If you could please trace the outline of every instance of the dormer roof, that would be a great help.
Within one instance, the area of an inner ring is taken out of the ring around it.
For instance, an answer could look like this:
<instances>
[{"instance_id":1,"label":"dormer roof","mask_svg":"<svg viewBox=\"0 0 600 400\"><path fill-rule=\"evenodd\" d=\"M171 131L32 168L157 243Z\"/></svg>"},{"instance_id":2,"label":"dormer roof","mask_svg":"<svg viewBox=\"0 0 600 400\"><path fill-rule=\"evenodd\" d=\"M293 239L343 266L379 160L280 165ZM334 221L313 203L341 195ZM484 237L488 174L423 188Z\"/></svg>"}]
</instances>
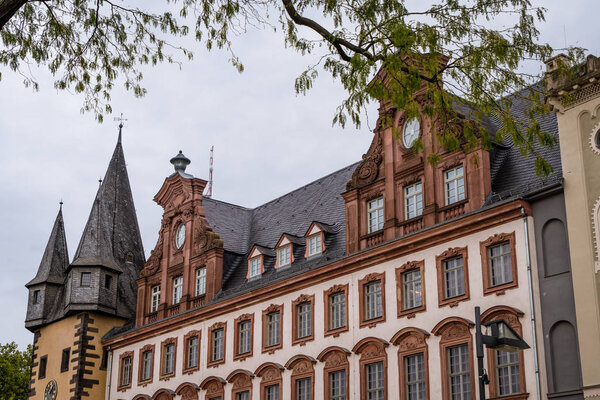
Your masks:
<instances>
[{"instance_id":1,"label":"dormer roof","mask_svg":"<svg viewBox=\"0 0 600 400\"><path fill-rule=\"evenodd\" d=\"M313 221L310 225L306 232L304 236L307 237L319 231L326 233L332 234L336 233L339 229L336 229L335 225L326 224L321 222L315 221Z\"/></svg>"},{"instance_id":2,"label":"dormer roof","mask_svg":"<svg viewBox=\"0 0 600 400\"><path fill-rule=\"evenodd\" d=\"M304 246L305 244L305 238L301 236L292 235L287 233L283 233L275 246L275 248L277 248L281 246L285 238L288 242L294 244L292 245L300 246Z\"/></svg>"},{"instance_id":3,"label":"dormer roof","mask_svg":"<svg viewBox=\"0 0 600 400\"><path fill-rule=\"evenodd\" d=\"M258 245L255 244L250 251L248 257L249 259L252 258L256 257L255 253L257 251L264 256L275 257L276 253L274 249Z\"/></svg>"},{"instance_id":4,"label":"dormer roof","mask_svg":"<svg viewBox=\"0 0 600 400\"><path fill-rule=\"evenodd\" d=\"M25 285L27 288L37 284L48 283L63 285L66 274L65 274L69 264L68 252L62 212L62 206L56 218L40 264L35 278Z\"/></svg>"}]
</instances>

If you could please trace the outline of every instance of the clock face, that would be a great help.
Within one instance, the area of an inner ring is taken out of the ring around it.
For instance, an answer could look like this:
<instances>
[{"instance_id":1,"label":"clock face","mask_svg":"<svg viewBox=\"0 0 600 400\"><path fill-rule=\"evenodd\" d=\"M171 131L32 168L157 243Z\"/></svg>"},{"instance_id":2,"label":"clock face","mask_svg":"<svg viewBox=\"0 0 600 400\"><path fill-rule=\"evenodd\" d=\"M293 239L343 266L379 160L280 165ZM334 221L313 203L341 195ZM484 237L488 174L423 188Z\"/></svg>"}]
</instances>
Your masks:
<instances>
[{"instance_id":1,"label":"clock face","mask_svg":"<svg viewBox=\"0 0 600 400\"><path fill-rule=\"evenodd\" d=\"M186 231L185 226L184 224L180 224L178 228L177 228L175 241L176 247L177 249L181 248L185 240L185 235Z\"/></svg>"},{"instance_id":2,"label":"clock face","mask_svg":"<svg viewBox=\"0 0 600 400\"><path fill-rule=\"evenodd\" d=\"M406 122L404 126L403 137L403 143L406 148L410 148L418 137L420 132L420 125L418 119L414 118Z\"/></svg>"},{"instance_id":3,"label":"clock face","mask_svg":"<svg viewBox=\"0 0 600 400\"><path fill-rule=\"evenodd\" d=\"M51 380L47 385L44 394L44 400L55 400L57 396L57 384L55 380Z\"/></svg>"}]
</instances>

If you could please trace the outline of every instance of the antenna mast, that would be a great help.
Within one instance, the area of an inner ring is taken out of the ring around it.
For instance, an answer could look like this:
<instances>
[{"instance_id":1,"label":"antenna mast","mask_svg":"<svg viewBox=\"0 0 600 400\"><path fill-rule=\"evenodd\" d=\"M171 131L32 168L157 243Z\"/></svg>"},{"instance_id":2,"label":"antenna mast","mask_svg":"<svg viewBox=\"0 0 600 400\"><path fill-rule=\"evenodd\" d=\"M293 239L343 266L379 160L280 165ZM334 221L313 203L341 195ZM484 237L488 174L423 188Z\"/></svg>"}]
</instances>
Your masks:
<instances>
[{"instance_id":1,"label":"antenna mast","mask_svg":"<svg viewBox=\"0 0 600 400\"><path fill-rule=\"evenodd\" d=\"M209 171L209 180L206 197L211 198L213 193L213 164L214 146L211 146L210 152Z\"/></svg>"}]
</instances>

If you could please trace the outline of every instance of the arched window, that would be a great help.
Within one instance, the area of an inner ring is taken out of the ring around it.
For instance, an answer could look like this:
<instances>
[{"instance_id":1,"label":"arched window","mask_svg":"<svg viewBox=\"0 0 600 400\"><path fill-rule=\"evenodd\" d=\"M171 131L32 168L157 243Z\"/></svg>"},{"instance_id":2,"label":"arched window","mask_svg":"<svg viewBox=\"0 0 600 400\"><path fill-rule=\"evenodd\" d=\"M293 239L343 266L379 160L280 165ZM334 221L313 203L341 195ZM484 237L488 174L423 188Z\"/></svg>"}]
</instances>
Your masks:
<instances>
[{"instance_id":1,"label":"arched window","mask_svg":"<svg viewBox=\"0 0 600 400\"><path fill-rule=\"evenodd\" d=\"M275 363L267 362L258 367L254 374L261 378L260 387L260 400L282 400L282 377L281 373L284 369L284 367Z\"/></svg>"},{"instance_id":2,"label":"arched window","mask_svg":"<svg viewBox=\"0 0 600 400\"><path fill-rule=\"evenodd\" d=\"M243 369L239 369L234 371L227 377L227 381L232 384L232 394L231 396L232 400L252 400L252 380L255 375L251 372Z\"/></svg>"},{"instance_id":3,"label":"arched window","mask_svg":"<svg viewBox=\"0 0 600 400\"><path fill-rule=\"evenodd\" d=\"M488 373L490 380L489 389L490 397L510 396L526 393L525 384L525 372L523 360L523 351L512 353L499 350L487 349ZM522 312L507 306L495 306L485 311L481 316L482 323L493 321L498 319L502 319L508 323L519 335L522 335L522 328L518 318L524 315Z\"/></svg>"},{"instance_id":4,"label":"arched window","mask_svg":"<svg viewBox=\"0 0 600 400\"><path fill-rule=\"evenodd\" d=\"M185 382L180 385L175 391L177 395L181 396L181 400L198 400L198 391L201 389L197 385L193 383Z\"/></svg>"},{"instance_id":5,"label":"arched window","mask_svg":"<svg viewBox=\"0 0 600 400\"><path fill-rule=\"evenodd\" d=\"M429 333L417 328L408 327L401 330L391 339L391 342L398 347L398 363L401 400L416 399L429 399L428 351L426 340L429 336Z\"/></svg>"},{"instance_id":6,"label":"arched window","mask_svg":"<svg viewBox=\"0 0 600 400\"><path fill-rule=\"evenodd\" d=\"M313 366L316 362L316 360L305 355L296 355L287 362L285 366L288 369L292 371L291 380L291 400L310 400L314 399L314 370Z\"/></svg>"},{"instance_id":7,"label":"arched window","mask_svg":"<svg viewBox=\"0 0 600 400\"><path fill-rule=\"evenodd\" d=\"M331 400L345 399L349 398L349 369L348 356L351 352L341 347L336 346L332 346L321 352L317 358L319 361L324 363L323 373L324 399Z\"/></svg>"},{"instance_id":8,"label":"arched window","mask_svg":"<svg viewBox=\"0 0 600 400\"><path fill-rule=\"evenodd\" d=\"M387 357L386 348L389 344L386 340L373 337L367 337L356 344L353 349L354 353L360 355L359 367L360 369L360 375L361 399L367 399L382 400L387 399Z\"/></svg>"},{"instance_id":9,"label":"arched window","mask_svg":"<svg viewBox=\"0 0 600 400\"><path fill-rule=\"evenodd\" d=\"M569 321L559 321L552 326L549 332L549 339L553 370L552 372L554 391L558 392L581 389L581 377L577 335L574 327Z\"/></svg>"},{"instance_id":10,"label":"arched window","mask_svg":"<svg viewBox=\"0 0 600 400\"><path fill-rule=\"evenodd\" d=\"M549 219L544 225L542 229L542 239L544 263L545 275L547 277L563 273L570 271L570 262L569 249L565 224L560 219Z\"/></svg>"},{"instance_id":11,"label":"arched window","mask_svg":"<svg viewBox=\"0 0 600 400\"><path fill-rule=\"evenodd\" d=\"M448 317L440 322L432 329L432 333L437 336L441 336L440 341L440 355L442 375L442 393L444 399L475 399L476 386L475 385L473 359L473 343L470 331L474 324L471 322L459 317Z\"/></svg>"},{"instance_id":12,"label":"arched window","mask_svg":"<svg viewBox=\"0 0 600 400\"><path fill-rule=\"evenodd\" d=\"M171 390L167 389L160 389L152 396L152 400L173 400L175 394L176 393Z\"/></svg>"},{"instance_id":13,"label":"arched window","mask_svg":"<svg viewBox=\"0 0 600 400\"><path fill-rule=\"evenodd\" d=\"M227 382L221 378L213 376L209 376L200 384L200 388L206 391L205 396L205 400L223 400L224 396L224 386Z\"/></svg>"}]
</instances>

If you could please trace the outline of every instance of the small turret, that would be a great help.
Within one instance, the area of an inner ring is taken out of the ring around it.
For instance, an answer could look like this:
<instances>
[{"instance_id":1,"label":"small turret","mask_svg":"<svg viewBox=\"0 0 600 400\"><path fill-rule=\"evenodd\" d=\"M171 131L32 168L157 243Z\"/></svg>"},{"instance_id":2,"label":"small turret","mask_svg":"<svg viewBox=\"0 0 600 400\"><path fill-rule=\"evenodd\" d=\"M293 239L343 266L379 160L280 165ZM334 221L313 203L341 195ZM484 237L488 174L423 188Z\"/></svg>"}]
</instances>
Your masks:
<instances>
[{"instance_id":1,"label":"small turret","mask_svg":"<svg viewBox=\"0 0 600 400\"><path fill-rule=\"evenodd\" d=\"M64 283L69 262L65 232L62 211L62 203L55 221L53 228L35 278L25 285L29 290L29 294L26 321L26 327L31 329L45 323L55 303L60 300L58 294Z\"/></svg>"}]
</instances>

